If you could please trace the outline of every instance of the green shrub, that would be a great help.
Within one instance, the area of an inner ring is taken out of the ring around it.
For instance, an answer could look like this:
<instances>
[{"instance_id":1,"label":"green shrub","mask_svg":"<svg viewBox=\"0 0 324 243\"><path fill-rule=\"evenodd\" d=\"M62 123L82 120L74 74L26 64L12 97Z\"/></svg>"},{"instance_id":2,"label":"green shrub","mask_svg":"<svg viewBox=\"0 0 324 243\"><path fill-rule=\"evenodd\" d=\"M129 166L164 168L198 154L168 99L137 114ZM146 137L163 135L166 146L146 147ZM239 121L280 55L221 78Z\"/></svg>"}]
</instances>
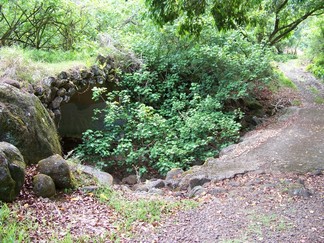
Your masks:
<instances>
[{"instance_id":1,"label":"green shrub","mask_svg":"<svg viewBox=\"0 0 324 243\"><path fill-rule=\"evenodd\" d=\"M310 71L317 77L324 80L324 56L323 54L319 54L316 58L313 59L312 64L311 64L306 68Z\"/></svg>"},{"instance_id":2,"label":"green shrub","mask_svg":"<svg viewBox=\"0 0 324 243\"><path fill-rule=\"evenodd\" d=\"M152 168L162 174L175 167L181 167L185 169L194 164L201 164L207 158L217 156L221 148L236 141L239 135L241 112L235 108L224 107L227 101L234 100L251 95L256 85L265 84L271 79L270 52L260 46L251 44L241 38L239 34L233 33L221 38L216 36L205 40L181 39L174 36L171 31L167 31L163 33L152 32L150 38L136 40L133 47L137 54L143 58L144 64L141 69L135 72L121 74L117 91L106 94L106 108L96 113L103 115L105 128L97 131L88 130L83 137L83 144L79 146L78 151L83 158L102 167L126 169L130 171L137 167L142 174ZM95 89L94 96L98 99L102 94L102 89Z\"/></svg>"},{"instance_id":3,"label":"green shrub","mask_svg":"<svg viewBox=\"0 0 324 243\"><path fill-rule=\"evenodd\" d=\"M238 132L240 127L239 123L234 120L239 116L239 112L222 113L220 104L216 99L209 96L201 100L197 97L193 103L196 103L195 107L191 108L186 111L180 111L178 116L166 118L161 115L152 107L139 102L131 102L127 91L121 91L108 94L107 107L99 112L104 114L105 129L100 131L95 131L89 130L84 133L83 138L84 142L79 148L79 153L87 160L93 161L99 166L111 168L115 167L124 168L131 170L135 167L140 167L140 172L146 172L147 168L152 168L163 174L164 174L172 168L179 167L186 168L190 165L200 163L208 157L212 157L218 154L219 150L224 146L234 141L238 138ZM181 102L176 102L172 105L181 107Z\"/></svg>"}]
</instances>

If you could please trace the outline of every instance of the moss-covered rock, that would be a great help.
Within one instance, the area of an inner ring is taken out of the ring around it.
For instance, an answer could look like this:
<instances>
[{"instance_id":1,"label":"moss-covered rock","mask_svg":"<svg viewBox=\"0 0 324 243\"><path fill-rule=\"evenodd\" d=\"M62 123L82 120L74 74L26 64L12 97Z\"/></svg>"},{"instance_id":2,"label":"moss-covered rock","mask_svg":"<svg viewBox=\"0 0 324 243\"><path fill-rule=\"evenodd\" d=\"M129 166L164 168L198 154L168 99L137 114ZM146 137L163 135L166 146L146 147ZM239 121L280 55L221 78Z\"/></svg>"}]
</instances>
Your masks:
<instances>
[{"instance_id":1,"label":"moss-covered rock","mask_svg":"<svg viewBox=\"0 0 324 243\"><path fill-rule=\"evenodd\" d=\"M73 178L71 173L70 168L66 160L63 159L60 155L56 154L40 161L39 160L38 167L38 171L43 174L50 176L53 180L55 184L56 187L61 189L74 187Z\"/></svg>"},{"instance_id":2,"label":"moss-covered rock","mask_svg":"<svg viewBox=\"0 0 324 243\"><path fill-rule=\"evenodd\" d=\"M33 189L36 195L45 198L54 196L56 192L54 182L51 177L43 174L39 174L33 177Z\"/></svg>"},{"instance_id":3,"label":"moss-covered rock","mask_svg":"<svg viewBox=\"0 0 324 243\"><path fill-rule=\"evenodd\" d=\"M23 158L21 154L18 149L14 146L6 142L0 142L0 200L4 201L9 202L13 201L19 194L24 182L25 178L25 163Z\"/></svg>"},{"instance_id":4,"label":"moss-covered rock","mask_svg":"<svg viewBox=\"0 0 324 243\"><path fill-rule=\"evenodd\" d=\"M5 141L12 144L18 148L22 154L27 164L36 164L38 161L54 154L61 154L61 148L56 128L52 119L38 98L32 94L26 93L10 85L6 84L0 83L0 141Z\"/></svg>"}]
</instances>

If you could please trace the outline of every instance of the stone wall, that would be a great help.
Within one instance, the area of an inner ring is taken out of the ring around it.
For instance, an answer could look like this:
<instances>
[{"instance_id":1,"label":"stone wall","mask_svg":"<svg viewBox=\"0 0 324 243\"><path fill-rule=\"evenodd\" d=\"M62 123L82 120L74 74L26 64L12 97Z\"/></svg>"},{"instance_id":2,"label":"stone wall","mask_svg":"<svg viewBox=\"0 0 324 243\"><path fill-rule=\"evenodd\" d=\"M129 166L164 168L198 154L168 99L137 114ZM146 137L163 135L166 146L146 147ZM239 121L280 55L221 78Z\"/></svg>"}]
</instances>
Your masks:
<instances>
[{"instance_id":1,"label":"stone wall","mask_svg":"<svg viewBox=\"0 0 324 243\"><path fill-rule=\"evenodd\" d=\"M94 65L89 68L75 68L67 71L63 71L55 77L48 77L42 80L39 85L34 87L34 93L41 101L48 110L50 114L58 124L61 119L61 105L68 103L75 94L81 95L92 89L95 86L111 86L118 81L118 77L114 60L108 56L109 57L98 56L98 64Z\"/></svg>"}]
</instances>

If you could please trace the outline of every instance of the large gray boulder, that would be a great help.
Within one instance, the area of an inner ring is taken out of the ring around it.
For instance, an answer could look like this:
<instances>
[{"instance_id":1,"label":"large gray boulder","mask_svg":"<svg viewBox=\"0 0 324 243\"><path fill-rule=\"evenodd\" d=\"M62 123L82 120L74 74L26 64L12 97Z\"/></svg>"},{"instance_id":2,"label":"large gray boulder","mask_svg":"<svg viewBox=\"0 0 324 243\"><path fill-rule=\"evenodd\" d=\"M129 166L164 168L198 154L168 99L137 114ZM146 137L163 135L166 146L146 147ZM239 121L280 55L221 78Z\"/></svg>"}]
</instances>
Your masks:
<instances>
[{"instance_id":1,"label":"large gray boulder","mask_svg":"<svg viewBox=\"0 0 324 243\"><path fill-rule=\"evenodd\" d=\"M23 158L21 154L18 149L14 146L6 142L0 142L0 200L7 202L11 202L18 196L21 189L23 185L25 178L25 163Z\"/></svg>"},{"instance_id":2,"label":"large gray boulder","mask_svg":"<svg viewBox=\"0 0 324 243\"><path fill-rule=\"evenodd\" d=\"M70 168L66 160L63 159L60 155L56 154L49 157L38 162L38 171L42 174L44 174L50 176L53 180L57 188L61 189L74 187L72 174L70 170Z\"/></svg>"},{"instance_id":3,"label":"large gray boulder","mask_svg":"<svg viewBox=\"0 0 324 243\"><path fill-rule=\"evenodd\" d=\"M26 163L29 164L35 164L40 160L54 154L61 154L61 148L56 128L51 117L38 98L32 94L26 93L11 85L4 83L0 83L0 141L5 141L12 144L18 148L23 156Z\"/></svg>"}]
</instances>

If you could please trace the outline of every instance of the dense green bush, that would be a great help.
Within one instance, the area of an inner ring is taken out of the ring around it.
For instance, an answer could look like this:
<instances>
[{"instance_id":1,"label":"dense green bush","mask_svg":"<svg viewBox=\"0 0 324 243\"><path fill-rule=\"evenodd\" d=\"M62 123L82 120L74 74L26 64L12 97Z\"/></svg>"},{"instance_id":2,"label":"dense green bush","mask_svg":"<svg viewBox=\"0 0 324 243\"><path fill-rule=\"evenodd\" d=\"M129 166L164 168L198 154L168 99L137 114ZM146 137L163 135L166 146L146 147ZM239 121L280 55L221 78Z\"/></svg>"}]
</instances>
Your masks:
<instances>
[{"instance_id":1,"label":"dense green bush","mask_svg":"<svg viewBox=\"0 0 324 243\"><path fill-rule=\"evenodd\" d=\"M311 63L308 67L308 71L309 69L315 76L319 78L324 79L324 55L322 54L320 54L312 60L312 65Z\"/></svg>"},{"instance_id":2,"label":"dense green bush","mask_svg":"<svg viewBox=\"0 0 324 243\"><path fill-rule=\"evenodd\" d=\"M105 94L104 90L95 88L94 93L95 98L105 97L106 108L96 112L104 116L105 129L98 131L87 130L83 138L84 142L78 149L79 153L84 159L106 168L124 168L131 170L138 167L142 174L151 168L163 174L174 167L181 167L185 169L194 164L201 164L206 158L216 156L223 147L234 142L238 139L242 114L238 109L223 107L227 101L246 97L256 84L265 83L269 80L271 72L269 61L269 52L260 46L252 45L241 39L238 34L234 33L223 38L212 38L206 42L187 39L180 39L167 32L163 34L153 33L151 38L143 39L133 45L138 55L142 56L144 64L141 69L135 72L121 74L121 79L118 84L119 90Z\"/></svg>"},{"instance_id":3,"label":"dense green bush","mask_svg":"<svg viewBox=\"0 0 324 243\"><path fill-rule=\"evenodd\" d=\"M187 168L194 163L198 163L204 160L208 157L212 157L216 155L221 147L237 139L240 126L235 120L239 114L238 112L226 113L222 113L220 104L216 99L209 96L203 99L197 98L191 102L196 104L185 111L180 111L177 116L166 118L159 114L158 110L139 102L131 102L128 90L110 93L106 102L107 106L103 111L105 116L105 129L98 131L87 130L84 134L84 143L79 148L83 156L103 167L113 167L126 168L131 170L135 167L139 168L141 173L146 172L148 167L155 169L163 175L172 168L179 167ZM174 106L177 105L175 101Z\"/></svg>"},{"instance_id":4,"label":"dense green bush","mask_svg":"<svg viewBox=\"0 0 324 243\"><path fill-rule=\"evenodd\" d=\"M312 63L309 65L308 69L312 72L319 78L324 79L324 41L323 43L324 35L324 14L315 18L310 19L307 23L306 27L303 31L303 41L306 46L306 52L308 56Z\"/></svg>"}]
</instances>

